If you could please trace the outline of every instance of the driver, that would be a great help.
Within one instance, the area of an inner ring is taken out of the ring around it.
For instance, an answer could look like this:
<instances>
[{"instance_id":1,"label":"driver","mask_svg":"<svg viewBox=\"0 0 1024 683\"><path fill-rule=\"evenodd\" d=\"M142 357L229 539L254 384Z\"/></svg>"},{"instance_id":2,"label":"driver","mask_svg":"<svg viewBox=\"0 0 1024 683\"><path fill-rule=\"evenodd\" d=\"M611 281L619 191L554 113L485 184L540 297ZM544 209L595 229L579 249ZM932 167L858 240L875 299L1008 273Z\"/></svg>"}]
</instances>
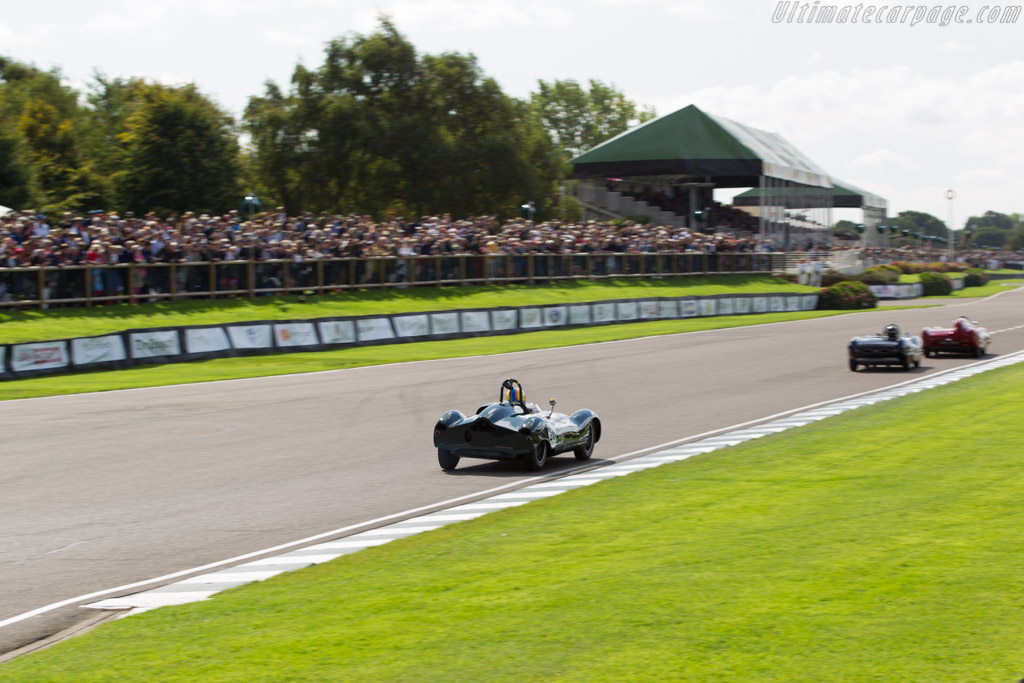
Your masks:
<instances>
[{"instance_id":1,"label":"driver","mask_svg":"<svg viewBox=\"0 0 1024 683\"><path fill-rule=\"evenodd\" d=\"M889 324L884 327L883 337L891 341L896 341L900 339L900 328L895 324Z\"/></svg>"},{"instance_id":2,"label":"driver","mask_svg":"<svg viewBox=\"0 0 1024 683\"><path fill-rule=\"evenodd\" d=\"M517 380L507 379L502 383L501 392L501 401L510 403L514 406L520 407L525 414L539 412L538 406L532 403L526 404L524 398L524 392L520 384Z\"/></svg>"}]
</instances>

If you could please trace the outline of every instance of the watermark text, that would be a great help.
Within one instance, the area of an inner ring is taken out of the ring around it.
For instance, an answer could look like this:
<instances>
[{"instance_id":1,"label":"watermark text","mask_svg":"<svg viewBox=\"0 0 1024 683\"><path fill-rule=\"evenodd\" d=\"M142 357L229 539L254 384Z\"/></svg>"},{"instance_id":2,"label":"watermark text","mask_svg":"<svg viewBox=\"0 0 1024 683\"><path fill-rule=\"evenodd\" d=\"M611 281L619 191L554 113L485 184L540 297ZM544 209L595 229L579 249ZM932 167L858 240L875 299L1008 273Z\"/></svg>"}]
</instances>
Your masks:
<instances>
[{"instance_id":1,"label":"watermark text","mask_svg":"<svg viewBox=\"0 0 1024 683\"><path fill-rule=\"evenodd\" d=\"M1021 6L986 5L975 10L965 5L908 5L848 4L842 5L822 4L821 0L806 2L779 0L772 16L772 23L840 24L906 24L912 26L923 24L943 26L954 24L1016 24L1021 14Z\"/></svg>"}]
</instances>

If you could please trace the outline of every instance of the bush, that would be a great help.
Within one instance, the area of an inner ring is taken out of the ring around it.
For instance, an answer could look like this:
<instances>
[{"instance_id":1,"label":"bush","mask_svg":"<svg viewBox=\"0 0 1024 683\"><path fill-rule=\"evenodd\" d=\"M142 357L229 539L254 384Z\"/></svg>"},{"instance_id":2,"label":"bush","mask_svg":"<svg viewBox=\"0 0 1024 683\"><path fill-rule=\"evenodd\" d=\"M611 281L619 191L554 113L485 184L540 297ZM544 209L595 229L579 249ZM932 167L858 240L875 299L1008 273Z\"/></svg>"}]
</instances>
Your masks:
<instances>
[{"instance_id":1,"label":"bush","mask_svg":"<svg viewBox=\"0 0 1024 683\"><path fill-rule=\"evenodd\" d=\"M976 268L968 268L964 278L964 287L976 287L981 286L987 283L990 277L983 270Z\"/></svg>"},{"instance_id":2,"label":"bush","mask_svg":"<svg viewBox=\"0 0 1024 683\"><path fill-rule=\"evenodd\" d=\"M922 272L920 275L920 280L923 286L923 296L942 296L949 295L952 291L952 285L949 278L944 273Z\"/></svg>"},{"instance_id":3,"label":"bush","mask_svg":"<svg viewBox=\"0 0 1024 683\"><path fill-rule=\"evenodd\" d=\"M899 268L901 273L908 274L918 274L926 271L927 269L925 265L920 263L914 263L902 261L897 261L887 265Z\"/></svg>"},{"instance_id":4,"label":"bush","mask_svg":"<svg viewBox=\"0 0 1024 683\"><path fill-rule=\"evenodd\" d=\"M822 274L821 287L829 287L840 282L856 279L856 276L841 273L833 269L827 269Z\"/></svg>"},{"instance_id":5,"label":"bush","mask_svg":"<svg viewBox=\"0 0 1024 683\"><path fill-rule=\"evenodd\" d=\"M900 269L887 265L871 266L865 270L857 279L869 285L886 285L896 283L899 279L902 272Z\"/></svg>"},{"instance_id":6,"label":"bush","mask_svg":"<svg viewBox=\"0 0 1024 683\"><path fill-rule=\"evenodd\" d=\"M860 281L844 281L822 289L819 297L817 309L822 310L841 310L874 308L877 304L877 299L866 284Z\"/></svg>"}]
</instances>

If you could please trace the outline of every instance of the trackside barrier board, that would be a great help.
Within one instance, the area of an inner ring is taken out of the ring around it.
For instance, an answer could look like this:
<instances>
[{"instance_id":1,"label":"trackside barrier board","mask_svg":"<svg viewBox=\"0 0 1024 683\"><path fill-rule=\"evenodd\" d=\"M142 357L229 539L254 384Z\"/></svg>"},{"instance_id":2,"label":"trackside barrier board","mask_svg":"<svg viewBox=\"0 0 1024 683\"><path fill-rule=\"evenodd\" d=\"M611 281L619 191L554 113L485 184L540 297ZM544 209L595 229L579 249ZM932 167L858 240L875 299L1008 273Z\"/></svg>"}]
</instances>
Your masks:
<instances>
[{"instance_id":1,"label":"trackside barrier board","mask_svg":"<svg viewBox=\"0 0 1024 683\"><path fill-rule=\"evenodd\" d=\"M80 367L126 367L141 363L163 363L281 351L304 351L364 345L513 333L554 327L603 325L642 320L671 319L777 311L813 310L817 306L818 294L764 295L648 298L573 304L427 312L377 316L281 321L255 321L247 323L129 331L92 337L0 346L0 377L9 378L64 371Z\"/></svg>"}]
</instances>

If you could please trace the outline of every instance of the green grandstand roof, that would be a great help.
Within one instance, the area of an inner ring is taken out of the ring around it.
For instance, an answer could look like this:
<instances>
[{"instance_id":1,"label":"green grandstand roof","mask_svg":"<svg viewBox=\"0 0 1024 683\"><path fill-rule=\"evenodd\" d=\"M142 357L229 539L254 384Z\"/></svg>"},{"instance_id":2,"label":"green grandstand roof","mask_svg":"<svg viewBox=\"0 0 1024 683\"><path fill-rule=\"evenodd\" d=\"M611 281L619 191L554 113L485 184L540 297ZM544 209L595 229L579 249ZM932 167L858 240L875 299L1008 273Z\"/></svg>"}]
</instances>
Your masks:
<instances>
[{"instance_id":1,"label":"green grandstand roof","mask_svg":"<svg viewBox=\"0 0 1024 683\"><path fill-rule=\"evenodd\" d=\"M747 187L759 185L759 177L764 176L816 187L831 187L828 174L778 134L764 131L721 117L705 113L692 104L675 112L660 117L610 139L573 159L573 178L621 176L653 176L672 175L708 177L720 187Z\"/></svg>"},{"instance_id":2,"label":"green grandstand roof","mask_svg":"<svg viewBox=\"0 0 1024 683\"><path fill-rule=\"evenodd\" d=\"M883 198L846 183L833 181L832 190L834 208L887 208L887 201ZM736 206L759 206L761 193L759 188L753 188L735 196L732 203ZM773 189L772 194L782 193L787 194L786 208L810 208L807 204L807 195L798 191L792 191Z\"/></svg>"}]
</instances>

